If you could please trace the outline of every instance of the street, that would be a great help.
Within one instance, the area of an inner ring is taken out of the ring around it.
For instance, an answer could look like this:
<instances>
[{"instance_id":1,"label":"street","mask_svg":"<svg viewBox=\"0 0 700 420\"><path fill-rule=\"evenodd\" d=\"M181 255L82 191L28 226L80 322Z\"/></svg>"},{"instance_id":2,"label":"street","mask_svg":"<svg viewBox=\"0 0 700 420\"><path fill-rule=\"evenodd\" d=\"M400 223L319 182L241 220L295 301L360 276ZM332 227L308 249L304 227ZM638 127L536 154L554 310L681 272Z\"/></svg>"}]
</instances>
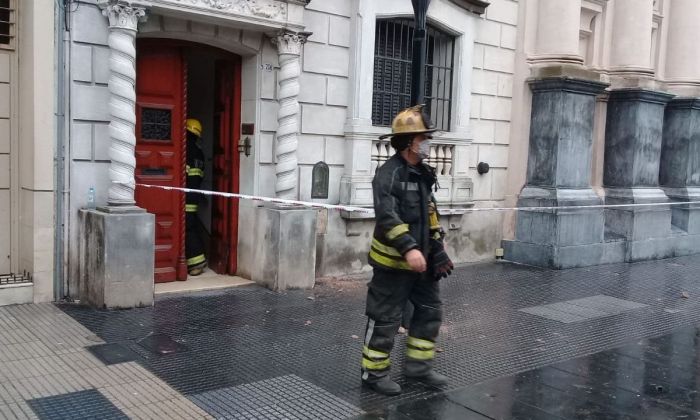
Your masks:
<instances>
[{"instance_id":1,"label":"street","mask_svg":"<svg viewBox=\"0 0 700 420\"><path fill-rule=\"evenodd\" d=\"M450 384L442 391L404 380L401 373L405 335L399 335L393 354L393 376L405 389L400 397L382 397L360 387L359 360L365 319L363 309L366 288L364 279L325 279L312 291L273 292L253 286L187 295L160 295L154 308L119 311L99 311L72 304L8 306L0 309L0 416L4 418L81 418L80 413L110 418L348 419L517 419L700 418L698 386L697 326L700 322L700 285L697 281L698 258L685 258L558 271L503 263L488 263L461 267L441 285L445 311L436 369L450 377Z\"/></svg>"}]
</instances>

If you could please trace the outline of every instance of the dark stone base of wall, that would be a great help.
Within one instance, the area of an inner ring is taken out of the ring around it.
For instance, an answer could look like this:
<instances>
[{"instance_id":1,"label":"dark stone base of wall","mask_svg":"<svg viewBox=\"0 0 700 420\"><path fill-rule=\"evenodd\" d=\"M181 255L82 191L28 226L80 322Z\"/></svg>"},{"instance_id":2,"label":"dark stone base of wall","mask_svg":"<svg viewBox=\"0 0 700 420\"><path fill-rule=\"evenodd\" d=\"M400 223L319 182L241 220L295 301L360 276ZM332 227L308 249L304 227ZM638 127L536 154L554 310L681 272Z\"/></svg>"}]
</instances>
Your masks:
<instances>
[{"instance_id":1,"label":"dark stone base of wall","mask_svg":"<svg viewBox=\"0 0 700 420\"><path fill-rule=\"evenodd\" d=\"M564 269L625 262L634 262L700 254L700 235L691 235L676 230L671 236L664 238L655 238L633 241L610 239L604 243L572 246L557 246L528 243L515 240L503 240L503 246L505 253L504 258L509 261L528 265L558 269Z\"/></svg>"}]
</instances>

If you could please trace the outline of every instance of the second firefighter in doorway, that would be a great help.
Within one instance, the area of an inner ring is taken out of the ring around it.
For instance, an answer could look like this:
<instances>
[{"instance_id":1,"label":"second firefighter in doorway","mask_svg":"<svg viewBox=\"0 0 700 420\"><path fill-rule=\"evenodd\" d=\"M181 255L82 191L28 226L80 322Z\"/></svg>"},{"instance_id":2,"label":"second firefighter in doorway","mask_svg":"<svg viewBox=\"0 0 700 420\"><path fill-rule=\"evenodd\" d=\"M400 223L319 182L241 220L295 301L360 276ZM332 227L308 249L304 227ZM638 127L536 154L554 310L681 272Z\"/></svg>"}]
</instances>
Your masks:
<instances>
[{"instance_id":1,"label":"second firefighter in doorway","mask_svg":"<svg viewBox=\"0 0 700 420\"><path fill-rule=\"evenodd\" d=\"M187 193L185 210L186 214L186 232L185 243L188 274L192 276L196 276L202 274L207 265L204 245L199 231L198 206L202 199L203 195L194 193ZM202 125L197 119L187 119L186 124L187 138L186 186L189 189L200 189L204 176L204 154L199 144L202 133Z\"/></svg>"},{"instance_id":2,"label":"second firefighter in doorway","mask_svg":"<svg viewBox=\"0 0 700 420\"><path fill-rule=\"evenodd\" d=\"M453 266L443 247L444 232L441 228L434 198L431 191L436 182L435 170L423 162L429 156L431 133L435 132L422 110L422 105L402 110L395 118L392 125L391 145L397 152L378 169L373 181L374 204L376 223L369 258L374 273L368 289L366 305L367 324L363 349L362 368L362 380L364 385L384 395L396 395L402 392L400 385L389 378L390 355L407 301L415 306L409 325L404 372L405 376L435 386L447 384L447 377L434 371L432 364L435 354L435 345L442 319L442 306L439 295L439 279L451 273Z\"/></svg>"}]
</instances>

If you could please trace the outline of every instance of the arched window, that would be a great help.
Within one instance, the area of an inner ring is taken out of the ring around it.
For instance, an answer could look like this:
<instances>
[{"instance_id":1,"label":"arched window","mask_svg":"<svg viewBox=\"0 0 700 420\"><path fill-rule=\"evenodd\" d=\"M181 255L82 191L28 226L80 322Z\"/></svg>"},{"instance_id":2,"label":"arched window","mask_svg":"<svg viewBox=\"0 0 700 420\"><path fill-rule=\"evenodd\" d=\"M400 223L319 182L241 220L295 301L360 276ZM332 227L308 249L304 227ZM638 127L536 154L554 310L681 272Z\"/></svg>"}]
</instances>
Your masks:
<instances>
[{"instance_id":1,"label":"arched window","mask_svg":"<svg viewBox=\"0 0 700 420\"><path fill-rule=\"evenodd\" d=\"M372 116L373 124L377 126L390 126L393 118L400 109L410 106L412 67L412 46L414 30L414 23L412 19L395 18L393 19L379 19L376 26ZM426 67L425 100L427 112L438 129L445 131L450 130L454 55L454 38L429 24L426 45Z\"/></svg>"}]
</instances>

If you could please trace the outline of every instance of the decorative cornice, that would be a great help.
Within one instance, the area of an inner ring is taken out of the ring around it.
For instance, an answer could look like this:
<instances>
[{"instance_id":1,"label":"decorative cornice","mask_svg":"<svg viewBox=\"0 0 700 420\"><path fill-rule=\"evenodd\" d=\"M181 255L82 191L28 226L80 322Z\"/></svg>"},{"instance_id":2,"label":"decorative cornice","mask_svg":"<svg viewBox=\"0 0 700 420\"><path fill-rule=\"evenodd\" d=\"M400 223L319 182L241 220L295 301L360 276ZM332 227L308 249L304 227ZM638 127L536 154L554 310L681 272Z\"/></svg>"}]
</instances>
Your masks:
<instances>
[{"instance_id":1,"label":"decorative cornice","mask_svg":"<svg viewBox=\"0 0 700 420\"><path fill-rule=\"evenodd\" d=\"M476 14L481 15L486 12L486 8L490 5L490 1L478 0L450 0L458 6L466 10Z\"/></svg>"},{"instance_id":2,"label":"decorative cornice","mask_svg":"<svg viewBox=\"0 0 700 420\"><path fill-rule=\"evenodd\" d=\"M216 11L223 11L238 14L248 15L272 19L286 19L288 11L288 5L286 1L272 0L170 0L171 3L177 3L206 8Z\"/></svg>"},{"instance_id":3,"label":"decorative cornice","mask_svg":"<svg viewBox=\"0 0 700 420\"><path fill-rule=\"evenodd\" d=\"M122 29L136 31L137 29L138 22L145 20L146 14L146 9L140 6L136 3L128 0L107 0L99 2L99 6L102 8L103 15L109 19L109 27L113 29Z\"/></svg>"},{"instance_id":4,"label":"decorative cornice","mask_svg":"<svg viewBox=\"0 0 700 420\"><path fill-rule=\"evenodd\" d=\"M312 34L311 32L298 32L282 31L271 38L272 43L277 46L279 54L283 54L300 55L302 46Z\"/></svg>"},{"instance_id":5,"label":"decorative cornice","mask_svg":"<svg viewBox=\"0 0 700 420\"><path fill-rule=\"evenodd\" d=\"M564 91L568 92L595 96L601 94L608 86L608 84L596 81L578 79L564 76L566 77L549 77L538 79L532 79L528 81L531 89L533 93L558 91Z\"/></svg>"},{"instance_id":6,"label":"decorative cornice","mask_svg":"<svg viewBox=\"0 0 700 420\"><path fill-rule=\"evenodd\" d=\"M608 103L621 102L641 102L652 103L661 105L665 105L672 100L675 95L664 92L641 88L623 88L619 89L611 90L608 99Z\"/></svg>"}]
</instances>

